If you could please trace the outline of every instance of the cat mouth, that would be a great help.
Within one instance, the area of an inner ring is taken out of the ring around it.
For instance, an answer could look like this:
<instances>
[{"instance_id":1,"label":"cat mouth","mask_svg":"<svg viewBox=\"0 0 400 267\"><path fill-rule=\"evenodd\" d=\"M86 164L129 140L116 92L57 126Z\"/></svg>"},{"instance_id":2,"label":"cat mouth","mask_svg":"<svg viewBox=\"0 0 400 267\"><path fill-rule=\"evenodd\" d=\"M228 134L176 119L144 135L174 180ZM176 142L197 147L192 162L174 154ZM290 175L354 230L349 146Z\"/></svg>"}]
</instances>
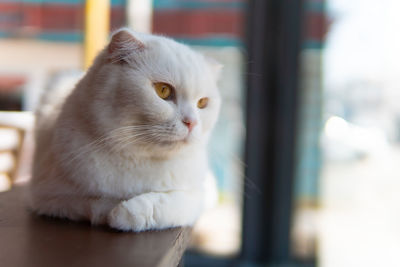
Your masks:
<instances>
[{"instance_id":1,"label":"cat mouth","mask_svg":"<svg viewBox=\"0 0 400 267\"><path fill-rule=\"evenodd\" d=\"M191 132L189 131L181 141L186 144L191 142L192 138Z\"/></svg>"}]
</instances>

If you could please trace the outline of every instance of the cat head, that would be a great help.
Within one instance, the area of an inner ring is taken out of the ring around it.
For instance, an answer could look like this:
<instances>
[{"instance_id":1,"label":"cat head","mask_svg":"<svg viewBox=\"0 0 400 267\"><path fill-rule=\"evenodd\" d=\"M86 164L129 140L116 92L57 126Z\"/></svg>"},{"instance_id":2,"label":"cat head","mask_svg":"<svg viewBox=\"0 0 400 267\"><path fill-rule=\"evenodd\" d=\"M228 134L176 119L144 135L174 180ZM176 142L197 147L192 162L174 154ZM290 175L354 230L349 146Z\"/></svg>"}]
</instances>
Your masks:
<instances>
[{"instance_id":1,"label":"cat head","mask_svg":"<svg viewBox=\"0 0 400 267\"><path fill-rule=\"evenodd\" d=\"M220 64L194 51L188 47L165 37L145 34L134 33L126 29L116 31L108 45L95 61L87 76L90 77L90 87L94 89L92 105L96 113L96 123L106 135L124 150L140 151L152 155L160 155L173 153L187 147L193 147L198 144L205 144L217 119L220 107L220 97L216 83L221 68Z\"/></svg>"}]
</instances>

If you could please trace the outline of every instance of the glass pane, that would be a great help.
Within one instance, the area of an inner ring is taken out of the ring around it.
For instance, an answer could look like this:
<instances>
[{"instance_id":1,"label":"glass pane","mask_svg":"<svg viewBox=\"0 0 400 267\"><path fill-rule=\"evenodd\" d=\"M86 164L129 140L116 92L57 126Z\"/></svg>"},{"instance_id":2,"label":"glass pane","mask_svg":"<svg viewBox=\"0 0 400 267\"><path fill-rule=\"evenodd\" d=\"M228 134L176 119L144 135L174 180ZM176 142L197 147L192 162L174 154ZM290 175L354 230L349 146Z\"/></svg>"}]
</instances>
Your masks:
<instances>
[{"instance_id":1,"label":"glass pane","mask_svg":"<svg viewBox=\"0 0 400 267\"><path fill-rule=\"evenodd\" d=\"M322 122L323 86L322 82L323 76L323 55L324 39L327 29L327 20L325 10L325 1L308 0L304 2L304 32L305 34L300 55L300 59L301 65L300 69L298 129L296 158L297 162L295 177L294 200L294 221L292 229L293 255L303 261L313 261L315 257L318 233L317 233L319 198L319 183L322 164L320 141Z\"/></svg>"},{"instance_id":2,"label":"glass pane","mask_svg":"<svg viewBox=\"0 0 400 267\"><path fill-rule=\"evenodd\" d=\"M293 231L294 235L294 250L297 257L303 258L317 257L319 266L399 266L400 236L398 229L399 213L400 168L398 163L399 153L399 107L400 93L398 80L400 67L400 40L398 36L400 1L328 0L326 1L308 1L309 5L316 7L318 2L325 7L319 12L328 18L329 26L324 44L318 49L313 44L304 49L302 56L303 75L301 109L295 219ZM309 24L318 25L317 21L308 20Z\"/></svg>"}]
</instances>

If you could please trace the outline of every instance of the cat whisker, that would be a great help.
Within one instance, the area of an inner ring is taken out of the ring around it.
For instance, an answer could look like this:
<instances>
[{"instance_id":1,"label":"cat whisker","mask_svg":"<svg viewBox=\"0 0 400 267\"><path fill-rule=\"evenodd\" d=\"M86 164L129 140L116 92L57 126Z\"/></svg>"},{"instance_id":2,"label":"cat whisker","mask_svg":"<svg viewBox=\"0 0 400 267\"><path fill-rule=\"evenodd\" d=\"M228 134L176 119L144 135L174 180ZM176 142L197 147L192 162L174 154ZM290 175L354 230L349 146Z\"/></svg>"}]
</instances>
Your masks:
<instances>
[{"instance_id":1,"label":"cat whisker","mask_svg":"<svg viewBox=\"0 0 400 267\"><path fill-rule=\"evenodd\" d=\"M146 137L144 133L140 134L138 134L134 136L129 136L123 139L118 141L118 143L113 146L112 151L113 152L119 152L123 150L126 147L140 141L143 141L143 138Z\"/></svg>"},{"instance_id":2,"label":"cat whisker","mask_svg":"<svg viewBox=\"0 0 400 267\"><path fill-rule=\"evenodd\" d=\"M74 160L78 158L84 154L91 152L96 152L105 146L106 141L112 141L115 137L116 133L117 133L122 130L126 127L120 127L109 132L90 143L82 147L76 151L70 151L72 152L68 154L64 157L73 157L67 160L69 161L63 164L67 164L65 165L71 164Z\"/></svg>"}]
</instances>

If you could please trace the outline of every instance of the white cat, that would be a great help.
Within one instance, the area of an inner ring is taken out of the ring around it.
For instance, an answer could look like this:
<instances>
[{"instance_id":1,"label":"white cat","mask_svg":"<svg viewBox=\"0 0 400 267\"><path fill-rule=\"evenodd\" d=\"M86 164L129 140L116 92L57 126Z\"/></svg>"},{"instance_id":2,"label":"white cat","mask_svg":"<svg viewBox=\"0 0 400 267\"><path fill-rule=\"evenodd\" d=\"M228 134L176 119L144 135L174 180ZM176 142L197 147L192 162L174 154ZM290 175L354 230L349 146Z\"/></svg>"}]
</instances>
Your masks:
<instances>
[{"instance_id":1,"label":"white cat","mask_svg":"<svg viewBox=\"0 0 400 267\"><path fill-rule=\"evenodd\" d=\"M77 220L89 220L94 224L107 224L116 229L139 231L189 225L193 224L205 208L206 183L215 192L212 176L209 171L206 148L210 133L217 119L220 106L220 98L216 83L221 65L166 37L133 33L124 28L114 34L110 43L97 57L93 65L66 99L54 97L51 104L43 103L47 110L39 112L36 130L36 147L31 185L31 206L37 213Z\"/></svg>"}]
</instances>

